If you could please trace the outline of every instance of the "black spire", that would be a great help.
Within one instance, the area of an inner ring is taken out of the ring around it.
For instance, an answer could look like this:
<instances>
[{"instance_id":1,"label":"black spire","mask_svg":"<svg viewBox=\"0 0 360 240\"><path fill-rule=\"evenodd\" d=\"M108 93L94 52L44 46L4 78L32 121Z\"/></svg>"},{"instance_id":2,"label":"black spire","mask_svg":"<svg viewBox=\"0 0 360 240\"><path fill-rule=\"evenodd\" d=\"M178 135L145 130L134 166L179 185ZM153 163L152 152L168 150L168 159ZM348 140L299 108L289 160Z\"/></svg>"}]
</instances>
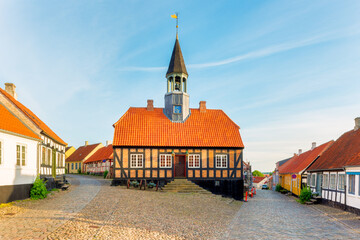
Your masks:
<instances>
[{"instance_id":1,"label":"black spire","mask_svg":"<svg viewBox=\"0 0 360 240\"><path fill-rule=\"evenodd\" d=\"M188 75L183 57L180 46L178 38L178 36L177 35L171 58L169 65L168 72L167 70L166 76L173 73L183 73L187 75Z\"/></svg>"}]
</instances>

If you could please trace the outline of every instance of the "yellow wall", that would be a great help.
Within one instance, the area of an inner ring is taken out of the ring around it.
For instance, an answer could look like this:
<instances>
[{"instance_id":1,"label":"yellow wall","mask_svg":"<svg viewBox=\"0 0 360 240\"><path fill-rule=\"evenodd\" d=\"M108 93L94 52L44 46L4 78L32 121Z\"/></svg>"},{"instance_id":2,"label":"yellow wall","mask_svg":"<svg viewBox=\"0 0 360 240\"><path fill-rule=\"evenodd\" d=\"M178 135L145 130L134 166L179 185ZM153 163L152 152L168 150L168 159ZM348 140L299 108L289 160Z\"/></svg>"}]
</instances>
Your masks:
<instances>
[{"instance_id":1,"label":"yellow wall","mask_svg":"<svg viewBox=\"0 0 360 240\"><path fill-rule=\"evenodd\" d=\"M294 194L298 196L300 195L301 187L301 175L295 173L296 177L294 180L292 177L293 174L280 174L281 181L280 182L281 186L285 189L292 192Z\"/></svg>"},{"instance_id":2,"label":"yellow wall","mask_svg":"<svg viewBox=\"0 0 360 240\"><path fill-rule=\"evenodd\" d=\"M67 158L74 152L75 152L76 149L74 147L70 147L70 149L68 149L65 153L65 158Z\"/></svg>"},{"instance_id":3,"label":"yellow wall","mask_svg":"<svg viewBox=\"0 0 360 240\"><path fill-rule=\"evenodd\" d=\"M83 169L81 168L82 166L82 162L80 161L75 161L73 162L67 162L66 165L67 170L68 168L68 173L78 173L78 169Z\"/></svg>"}]
</instances>

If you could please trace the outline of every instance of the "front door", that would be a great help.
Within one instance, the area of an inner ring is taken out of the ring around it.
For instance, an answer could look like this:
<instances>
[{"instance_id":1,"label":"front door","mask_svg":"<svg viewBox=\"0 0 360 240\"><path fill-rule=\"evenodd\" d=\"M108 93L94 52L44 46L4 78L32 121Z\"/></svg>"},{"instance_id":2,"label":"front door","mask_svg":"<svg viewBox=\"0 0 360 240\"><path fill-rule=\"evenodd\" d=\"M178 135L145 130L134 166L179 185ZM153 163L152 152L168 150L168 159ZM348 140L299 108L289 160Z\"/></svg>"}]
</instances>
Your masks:
<instances>
[{"instance_id":1,"label":"front door","mask_svg":"<svg viewBox=\"0 0 360 240\"><path fill-rule=\"evenodd\" d=\"M186 165L185 164L185 160L186 156L182 155L183 156L179 155L180 156L175 156L174 167L174 177L184 177L186 176L185 172L186 173L185 169Z\"/></svg>"}]
</instances>

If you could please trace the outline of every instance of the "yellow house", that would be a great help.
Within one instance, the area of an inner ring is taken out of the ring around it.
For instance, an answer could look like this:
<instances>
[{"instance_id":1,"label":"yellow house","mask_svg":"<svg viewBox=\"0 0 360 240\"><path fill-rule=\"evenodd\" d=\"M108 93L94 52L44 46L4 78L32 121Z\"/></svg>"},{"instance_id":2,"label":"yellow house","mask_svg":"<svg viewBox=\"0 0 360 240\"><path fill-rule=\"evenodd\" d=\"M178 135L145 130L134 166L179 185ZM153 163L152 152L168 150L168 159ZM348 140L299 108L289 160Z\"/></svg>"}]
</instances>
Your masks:
<instances>
[{"instance_id":1,"label":"yellow house","mask_svg":"<svg viewBox=\"0 0 360 240\"><path fill-rule=\"evenodd\" d=\"M307 181L306 176L304 173L307 168L320 157L320 155L334 142L331 141L316 147L316 143L313 143L311 150L303 153L299 149L299 154L293 157L281 166L279 168L279 176L280 180L279 181L282 187L296 195L299 196L302 188L306 185Z\"/></svg>"},{"instance_id":2,"label":"yellow house","mask_svg":"<svg viewBox=\"0 0 360 240\"><path fill-rule=\"evenodd\" d=\"M76 151L76 148L72 146L68 146L67 148L66 146L65 153L65 159L67 159L70 155Z\"/></svg>"},{"instance_id":3,"label":"yellow house","mask_svg":"<svg viewBox=\"0 0 360 240\"><path fill-rule=\"evenodd\" d=\"M68 169L68 173L78 173L78 171L84 172L84 167L83 163L97 151L98 149L103 147L103 144L101 143L94 144L90 145L89 146L88 141L86 141L84 146L80 147L76 150L65 160L66 164L66 168Z\"/></svg>"}]
</instances>

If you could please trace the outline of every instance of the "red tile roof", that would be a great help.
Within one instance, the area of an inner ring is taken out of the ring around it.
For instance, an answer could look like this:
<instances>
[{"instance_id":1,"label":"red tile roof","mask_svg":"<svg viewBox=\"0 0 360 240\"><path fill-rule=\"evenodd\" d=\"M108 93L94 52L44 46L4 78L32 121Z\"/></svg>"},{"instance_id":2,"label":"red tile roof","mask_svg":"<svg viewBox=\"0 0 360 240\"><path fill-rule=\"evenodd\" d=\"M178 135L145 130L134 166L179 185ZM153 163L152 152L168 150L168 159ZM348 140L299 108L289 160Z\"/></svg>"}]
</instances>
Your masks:
<instances>
[{"instance_id":1,"label":"red tile roof","mask_svg":"<svg viewBox=\"0 0 360 240\"><path fill-rule=\"evenodd\" d=\"M239 126L234 123L222 110L215 110L207 109L205 113L200 113L199 109L190 109L191 113L187 120L183 123L179 123L171 122L165 115L162 108L156 108L152 111L149 111L145 108L136 108L132 107L114 124L115 130L113 144L115 146L148 146L165 147L169 146L180 147L228 147L243 148L244 146L239 131Z\"/></svg>"},{"instance_id":2,"label":"red tile roof","mask_svg":"<svg viewBox=\"0 0 360 240\"><path fill-rule=\"evenodd\" d=\"M113 159L113 148L111 144L110 145L100 148L91 156L83 163L99 162L98 161Z\"/></svg>"},{"instance_id":3,"label":"red tile roof","mask_svg":"<svg viewBox=\"0 0 360 240\"><path fill-rule=\"evenodd\" d=\"M12 102L27 116L47 135L53 139L60 144L65 145L67 145L67 143L66 143L58 136L43 122L30 110L14 98L4 90L1 88L0 87L0 92L4 95Z\"/></svg>"},{"instance_id":4,"label":"red tile roof","mask_svg":"<svg viewBox=\"0 0 360 240\"><path fill-rule=\"evenodd\" d=\"M83 161L95 148L101 144L102 143L97 143L99 144L94 144L80 147L65 160L66 162L79 161Z\"/></svg>"},{"instance_id":5,"label":"red tile roof","mask_svg":"<svg viewBox=\"0 0 360 240\"><path fill-rule=\"evenodd\" d=\"M321 155L321 157L307 170L320 170L337 169L341 169L346 166L355 166L360 165L360 129L356 130L357 131L352 130L345 133L339 138L335 141L333 145Z\"/></svg>"},{"instance_id":6,"label":"red tile roof","mask_svg":"<svg viewBox=\"0 0 360 240\"><path fill-rule=\"evenodd\" d=\"M7 109L1 104L0 105L0 120L1 118L0 125L0 129L19 134L25 136L41 140L41 138L27 127L16 117Z\"/></svg>"},{"instance_id":7,"label":"red tile roof","mask_svg":"<svg viewBox=\"0 0 360 240\"><path fill-rule=\"evenodd\" d=\"M312 150L310 150L299 155L296 155L279 167L279 173L282 174L298 174L305 170L308 166L316 160L322 153L332 145L334 141L330 141L328 142L323 144L317 147Z\"/></svg>"},{"instance_id":8,"label":"red tile roof","mask_svg":"<svg viewBox=\"0 0 360 240\"><path fill-rule=\"evenodd\" d=\"M258 183L265 179L267 177L260 177L254 176L253 179L253 183Z\"/></svg>"}]
</instances>

